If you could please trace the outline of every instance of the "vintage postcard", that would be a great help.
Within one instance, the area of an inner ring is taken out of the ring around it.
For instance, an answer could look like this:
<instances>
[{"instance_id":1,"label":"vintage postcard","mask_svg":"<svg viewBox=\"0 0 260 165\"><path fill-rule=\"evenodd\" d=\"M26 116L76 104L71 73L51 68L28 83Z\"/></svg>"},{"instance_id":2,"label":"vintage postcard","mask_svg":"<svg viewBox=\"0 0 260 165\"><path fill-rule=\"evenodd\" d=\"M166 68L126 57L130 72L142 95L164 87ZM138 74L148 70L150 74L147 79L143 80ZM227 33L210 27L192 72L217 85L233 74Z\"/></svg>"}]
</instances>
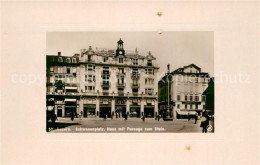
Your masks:
<instances>
[{"instance_id":1,"label":"vintage postcard","mask_svg":"<svg viewBox=\"0 0 260 165\"><path fill-rule=\"evenodd\" d=\"M47 36L46 79L46 132L83 132L87 133L133 132L143 133L150 132L162 133L164 132L181 133L185 132L214 133L214 77L209 75L214 75L214 32L166 32L162 35L156 32L63 32L49 32Z\"/></svg>"}]
</instances>

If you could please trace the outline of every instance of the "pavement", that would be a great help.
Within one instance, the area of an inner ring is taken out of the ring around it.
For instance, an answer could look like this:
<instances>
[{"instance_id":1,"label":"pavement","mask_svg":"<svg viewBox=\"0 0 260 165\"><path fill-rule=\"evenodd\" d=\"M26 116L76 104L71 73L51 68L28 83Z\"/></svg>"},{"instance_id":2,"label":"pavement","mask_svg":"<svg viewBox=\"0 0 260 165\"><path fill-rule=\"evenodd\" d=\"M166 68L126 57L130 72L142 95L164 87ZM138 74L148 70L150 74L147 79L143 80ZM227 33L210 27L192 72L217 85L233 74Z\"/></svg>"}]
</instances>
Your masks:
<instances>
[{"instance_id":1,"label":"pavement","mask_svg":"<svg viewBox=\"0 0 260 165\"><path fill-rule=\"evenodd\" d=\"M172 121L163 121L161 118L159 122L153 118L146 118L144 122L139 118L129 118L126 120L123 118L114 118L113 120L110 118L103 120L103 118L76 118L72 122L70 118L63 118L59 117L55 125L54 129L50 128L49 132L61 132L66 133L64 132L70 133L77 132L81 133L85 132L90 133L125 133L129 132L134 133L187 133L201 133L202 129L200 126L200 120L197 121L197 124L195 124L195 120L181 119L175 119Z\"/></svg>"}]
</instances>

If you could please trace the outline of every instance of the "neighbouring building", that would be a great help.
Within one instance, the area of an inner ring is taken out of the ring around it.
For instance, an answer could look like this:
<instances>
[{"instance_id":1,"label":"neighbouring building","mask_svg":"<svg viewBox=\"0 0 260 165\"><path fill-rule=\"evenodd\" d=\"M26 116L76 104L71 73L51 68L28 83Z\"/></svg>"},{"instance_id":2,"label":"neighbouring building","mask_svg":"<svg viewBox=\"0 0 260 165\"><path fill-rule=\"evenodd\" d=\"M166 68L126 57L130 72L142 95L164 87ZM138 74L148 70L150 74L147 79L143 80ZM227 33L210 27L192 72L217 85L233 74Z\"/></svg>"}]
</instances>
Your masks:
<instances>
[{"instance_id":1,"label":"neighbouring building","mask_svg":"<svg viewBox=\"0 0 260 165\"><path fill-rule=\"evenodd\" d=\"M201 71L201 68L200 68L194 64L190 64L190 65L182 67L177 69L170 73L168 66L168 72L158 83L158 91L159 113L163 116L167 108L168 102L168 81L169 83L169 100L171 112L171 116L175 118L186 118L188 114L193 116L196 112L200 115L202 110L205 109L205 98L202 94L208 86L208 82L210 78L209 74Z\"/></svg>"},{"instance_id":2,"label":"neighbouring building","mask_svg":"<svg viewBox=\"0 0 260 165\"><path fill-rule=\"evenodd\" d=\"M47 110L52 110L56 113L58 117L63 117L68 116L72 113L81 114L85 117L104 117L104 115L122 117L126 115L130 117L140 117L144 115L147 117L155 117L158 113L158 102L157 98L158 92L157 73L159 69L156 64L156 59L150 52L145 56L139 54L137 50L133 51L126 51L123 46L124 42L120 39L117 43L117 50L96 48L94 51L91 46L87 49L83 49L80 54L76 54L70 57L62 56L60 52L56 55L47 55L47 66L46 71L47 81L46 85L47 89L47 95L46 99Z\"/></svg>"}]
</instances>

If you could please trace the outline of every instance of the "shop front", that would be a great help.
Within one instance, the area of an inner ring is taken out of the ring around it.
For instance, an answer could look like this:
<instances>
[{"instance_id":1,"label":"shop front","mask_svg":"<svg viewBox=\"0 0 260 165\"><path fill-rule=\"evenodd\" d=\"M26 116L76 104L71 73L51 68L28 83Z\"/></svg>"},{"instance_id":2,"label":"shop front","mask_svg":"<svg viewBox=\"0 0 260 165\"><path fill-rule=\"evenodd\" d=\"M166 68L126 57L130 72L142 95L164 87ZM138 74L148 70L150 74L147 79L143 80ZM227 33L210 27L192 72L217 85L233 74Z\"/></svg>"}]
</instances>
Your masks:
<instances>
[{"instance_id":1,"label":"shop front","mask_svg":"<svg viewBox=\"0 0 260 165\"><path fill-rule=\"evenodd\" d=\"M126 113L126 105L116 105L115 108L115 114L117 118L125 117Z\"/></svg>"},{"instance_id":2,"label":"shop front","mask_svg":"<svg viewBox=\"0 0 260 165\"><path fill-rule=\"evenodd\" d=\"M71 113L74 113L72 114L77 115L77 103L76 99L66 99L64 100L65 102L65 117L70 117L71 115Z\"/></svg>"},{"instance_id":3,"label":"shop front","mask_svg":"<svg viewBox=\"0 0 260 165\"><path fill-rule=\"evenodd\" d=\"M150 118L154 118L155 116L155 112L154 108L155 110L154 106L150 105L152 106L144 106L144 113L145 117Z\"/></svg>"},{"instance_id":4,"label":"shop front","mask_svg":"<svg viewBox=\"0 0 260 165\"><path fill-rule=\"evenodd\" d=\"M92 104L84 104L84 108L83 117L89 117L87 118L96 117L96 105Z\"/></svg>"},{"instance_id":5,"label":"shop front","mask_svg":"<svg viewBox=\"0 0 260 165\"><path fill-rule=\"evenodd\" d=\"M140 118L140 108L141 110L140 106L130 106L130 117L131 117L135 118L133 117Z\"/></svg>"}]
</instances>

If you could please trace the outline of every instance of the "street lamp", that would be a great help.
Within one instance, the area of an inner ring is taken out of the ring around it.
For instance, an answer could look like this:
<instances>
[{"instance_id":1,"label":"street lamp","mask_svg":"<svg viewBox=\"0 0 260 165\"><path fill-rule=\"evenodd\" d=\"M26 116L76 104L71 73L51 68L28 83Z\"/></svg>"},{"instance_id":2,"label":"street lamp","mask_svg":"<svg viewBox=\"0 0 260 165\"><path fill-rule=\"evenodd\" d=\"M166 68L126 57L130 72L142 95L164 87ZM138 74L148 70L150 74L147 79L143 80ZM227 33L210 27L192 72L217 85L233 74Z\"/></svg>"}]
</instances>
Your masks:
<instances>
[{"instance_id":1,"label":"street lamp","mask_svg":"<svg viewBox=\"0 0 260 165\"><path fill-rule=\"evenodd\" d=\"M168 97L167 101L168 103L166 113L166 114L163 120L166 121L171 121L174 119L171 117L171 113L170 100L170 83L169 79L170 73L170 65L169 64L167 65L168 71L167 79L168 87L167 91Z\"/></svg>"}]
</instances>

